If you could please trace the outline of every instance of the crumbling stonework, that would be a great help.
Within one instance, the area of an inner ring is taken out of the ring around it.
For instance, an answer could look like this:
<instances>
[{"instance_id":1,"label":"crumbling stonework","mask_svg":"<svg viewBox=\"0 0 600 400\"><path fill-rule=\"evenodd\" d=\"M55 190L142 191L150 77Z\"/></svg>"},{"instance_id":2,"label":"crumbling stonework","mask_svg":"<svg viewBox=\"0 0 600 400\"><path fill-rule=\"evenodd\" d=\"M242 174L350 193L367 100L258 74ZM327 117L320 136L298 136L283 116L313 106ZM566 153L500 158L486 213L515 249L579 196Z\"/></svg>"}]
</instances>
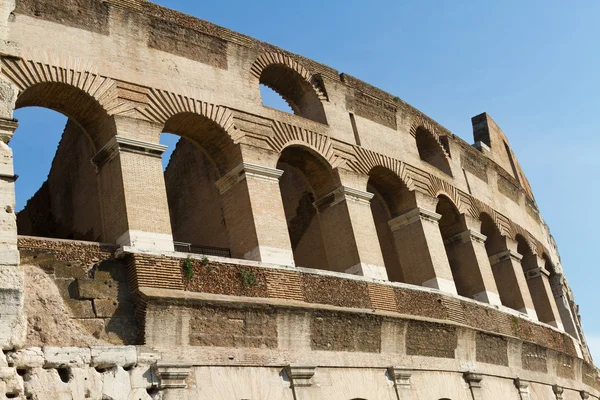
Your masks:
<instances>
[{"instance_id":1,"label":"crumbling stonework","mask_svg":"<svg viewBox=\"0 0 600 400\"><path fill-rule=\"evenodd\" d=\"M556 244L538 211L531 189L505 134L487 113L472 118L475 144L466 143L399 98L324 65L229 30L143 0L8 0L0 3L0 210L0 344L8 357L0 357L0 398L178 399L498 399L583 399L600 397L600 377L591 360L572 293L565 278ZM14 208L14 174L10 141L18 126L12 111L25 106L46 107L70 116L47 182L17 217ZM262 106L260 84L271 87L289 103L293 115ZM165 174L160 160L166 148L158 142L163 131L182 136Z\"/></svg>"}]
</instances>

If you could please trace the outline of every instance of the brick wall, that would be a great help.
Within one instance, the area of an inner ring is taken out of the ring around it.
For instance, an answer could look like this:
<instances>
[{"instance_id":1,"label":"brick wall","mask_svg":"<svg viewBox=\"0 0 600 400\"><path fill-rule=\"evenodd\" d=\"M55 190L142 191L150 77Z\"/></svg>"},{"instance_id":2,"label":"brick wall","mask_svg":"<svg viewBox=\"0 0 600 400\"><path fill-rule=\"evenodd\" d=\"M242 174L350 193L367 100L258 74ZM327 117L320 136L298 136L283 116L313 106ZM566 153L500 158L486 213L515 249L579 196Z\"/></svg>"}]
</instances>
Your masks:
<instances>
[{"instance_id":1,"label":"brick wall","mask_svg":"<svg viewBox=\"0 0 600 400\"><path fill-rule=\"evenodd\" d=\"M160 257L144 254L128 254L127 258L135 288L171 289L213 294L271 299L293 300L309 304L317 304L357 309L390 311L403 315L410 315L460 323L480 330L514 337L574 356L576 352L571 338L554 330L492 308L472 302L463 301L438 293L388 285L309 272L240 265L197 259L189 259L193 269L193 275L190 279L184 270L184 258Z\"/></svg>"}]
</instances>

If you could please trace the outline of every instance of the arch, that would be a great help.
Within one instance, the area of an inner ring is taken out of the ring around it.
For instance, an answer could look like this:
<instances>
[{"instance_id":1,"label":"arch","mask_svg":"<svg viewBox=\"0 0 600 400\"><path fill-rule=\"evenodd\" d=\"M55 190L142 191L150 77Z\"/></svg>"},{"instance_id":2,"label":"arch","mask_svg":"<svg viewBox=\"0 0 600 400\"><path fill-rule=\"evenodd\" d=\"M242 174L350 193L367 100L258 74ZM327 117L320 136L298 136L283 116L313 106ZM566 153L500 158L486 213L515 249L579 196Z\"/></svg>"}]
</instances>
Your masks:
<instances>
[{"instance_id":1,"label":"arch","mask_svg":"<svg viewBox=\"0 0 600 400\"><path fill-rule=\"evenodd\" d=\"M323 106L322 101L326 99L326 95L322 87L316 78L306 69L297 62L286 55L278 53L265 53L258 57L251 69L252 73L259 81L259 83L265 85L279 94L289 105L295 114L320 123L327 124L327 120Z\"/></svg>"},{"instance_id":2,"label":"arch","mask_svg":"<svg viewBox=\"0 0 600 400\"><path fill-rule=\"evenodd\" d=\"M163 132L167 132L180 136L189 140L198 146L201 151L205 154L218 170L220 175L224 175L241 162L241 155L238 148L231 137L222 126L210 118L198 113L184 111L173 115L164 122Z\"/></svg>"},{"instance_id":3,"label":"arch","mask_svg":"<svg viewBox=\"0 0 600 400\"><path fill-rule=\"evenodd\" d=\"M506 250L506 240L503 234L502 234L498 225L492 216L486 212L481 212L479 219L482 223L481 228L481 233L486 236L485 247L489 257L493 256L502 252Z\"/></svg>"},{"instance_id":4,"label":"arch","mask_svg":"<svg viewBox=\"0 0 600 400\"><path fill-rule=\"evenodd\" d=\"M211 247L222 249L230 248L229 232L225 220L224 200L217 184L222 177L241 163L241 151L224 128L213 119L199 113L183 111L175 114L165 121L163 131L181 136L172 154L164 175L172 231L175 242L188 244L192 246Z\"/></svg>"},{"instance_id":5,"label":"arch","mask_svg":"<svg viewBox=\"0 0 600 400\"><path fill-rule=\"evenodd\" d=\"M560 318L547 274L551 273L544 268L547 261L535 254L532 250L526 238L522 234L517 234L516 239L518 245L517 250L523 257L521 264L526 277L529 290L538 319L542 322L557 326Z\"/></svg>"},{"instance_id":6,"label":"arch","mask_svg":"<svg viewBox=\"0 0 600 400\"><path fill-rule=\"evenodd\" d=\"M56 111L69 118L62 134L47 180L28 202L24 210L17 215L18 234L66 239L101 241L110 241L106 234L104 206L100 180L94 167L91 162L100 148L115 135L116 128L113 120L99 101L83 89L76 86L58 81L47 81L37 82L33 80L20 83L20 90L15 103L15 109L30 107L42 107Z\"/></svg>"},{"instance_id":7,"label":"arch","mask_svg":"<svg viewBox=\"0 0 600 400\"><path fill-rule=\"evenodd\" d=\"M118 105L116 90L116 82L89 70L80 70L78 66L82 60L59 60L59 65L12 58L2 58L2 73L14 83L19 91L16 108L32 106L38 106L48 108L63 113L78 123L88 133L97 151L114 135L115 129L108 121L109 111ZM84 109L90 112L80 111Z\"/></svg>"},{"instance_id":8,"label":"arch","mask_svg":"<svg viewBox=\"0 0 600 400\"><path fill-rule=\"evenodd\" d=\"M374 195L371 205L371 210L387 274L390 281L399 282L406 282L402 264L402 257L405 253L402 243L398 242L389 222L415 207L415 193L410 191L406 185L394 171L381 166L375 166L370 170L367 190Z\"/></svg>"},{"instance_id":9,"label":"arch","mask_svg":"<svg viewBox=\"0 0 600 400\"><path fill-rule=\"evenodd\" d=\"M549 272L551 277L552 277L558 274L556 268L549 255L545 252L542 254L542 258L544 261L544 268Z\"/></svg>"},{"instance_id":10,"label":"arch","mask_svg":"<svg viewBox=\"0 0 600 400\"><path fill-rule=\"evenodd\" d=\"M436 135L426 128L422 126L418 126L414 131L414 135L420 158L424 161L435 167L448 175L452 176L452 173L448 159L448 155Z\"/></svg>"},{"instance_id":11,"label":"arch","mask_svg":"<svg viewBox=\"0 0 600 400\"><path fill-rule=\"evenodd\" d=\"M286 164L300 172L307 185L318 199L332 192L336 186L336 181L331 164L321 155L311 148L306 146L293 144L284 148L280 155L278 164Z\"/></svg>"},{"instance_id":12,"label":"arch","mask_svg":"<svg viewBox=\"0 0 600 400\"><path fill-rule=\"evenodd\" d=\"M462 246L462 242L456 239L456 236L466 231L467 227L463 218L455 203L448 197L444 195L439 195L435 212L441 216L438 224L440 232L456 288L459 295L471 298L479 292L474 292L472 280L475 276L480 275L477 263L473 264L468 262L474 261L465 254L467 249Z\"/></svg>"},{"instance_id":13,"label":"arch","mask_svg":"<svg viewBox=\"0 0 600 400\"><path fill-rule=\"evenodd\" d=\"M202 101L191 97L159 89L149 89L148 98L150 103L144 108L139 110L142 114L151 121L163 124L167 123L171 118L179 114L196 114L212 121L228 134L234 142L239 137L234 122L233 113L227 107Z\"/></svg>"},{"instance_id":14,"label":"arch","mask_svg":"<svg viewBox=\"0 0 600 400\"><path fill-rule=\"evenodd\" d=\"M320 269L329 269L326 242L315 202L333 192L336 185L332 169L325 159L309 147L296 145L287 147L282 151L276 168L284 171L280 181L280 189L292 248L296 265L306 267Z\"/></svg>"},{"instance_id":15,"label":"arch","mask_svg":"<svg viewBox=\"0 0 600 400\"><path fill-rule=\"evenodd\" d=\"M540 267L537 260L537 256L530 245L529 241L521 234L517 234L515 238L517 245L517 252L523 256L521 263L524 270L526 272Z\"/></svg>"},{"instance_id":16,"label":"arch","mask_svg":"<svg viewBox=\"0 0 600 400\"><path fill-rule=\"evenodd\" d=\"M15 104L15 110L27 107L44 107L59 112L66 116L80 127L82 132L87 136L93 145L96 152L100 150L116 133L116 126L108 114L96 100L83 91L75 87L60 83L40 83L30 87L20 93Z\"/></svg>"},{"instance_id":17,"label":"arch","mask_svg":"<svg viewBox=\"0 0 600 400\"><path fill-rule=\"evenodd\" d=\"M328 136L299 127L278 121L273 121L272 124L274 135L268 138L267 141L272 149L280 153L286 148L292 146L304 146L309 148L326 160L333 169L344 165L345 161L342 157L338 156L335 151L331 140Z\"/></svg>"}]
</instances>

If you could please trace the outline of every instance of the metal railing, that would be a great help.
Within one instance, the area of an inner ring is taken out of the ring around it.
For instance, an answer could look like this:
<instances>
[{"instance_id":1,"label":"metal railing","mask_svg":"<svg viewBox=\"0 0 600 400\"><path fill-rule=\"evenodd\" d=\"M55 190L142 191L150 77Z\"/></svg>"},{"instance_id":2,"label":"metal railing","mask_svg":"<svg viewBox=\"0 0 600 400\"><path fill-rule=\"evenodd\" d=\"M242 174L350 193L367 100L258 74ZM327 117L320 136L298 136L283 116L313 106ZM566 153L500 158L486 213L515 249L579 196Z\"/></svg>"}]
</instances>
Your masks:
<instances>
[{"instance_id":1,"label":"metal railing","mask_svg":"<svg viewBox=\"0 0 600 400\"><path fill-rule=\"evenodd\" d=\"M217 247L194 245L189 243L179 242L174 242L175 251L180 252L195 254L210 256L215 256L222 257L231 258L231 253L230 249L226 248L221 248Z\"/></svg>"}]
</instances>

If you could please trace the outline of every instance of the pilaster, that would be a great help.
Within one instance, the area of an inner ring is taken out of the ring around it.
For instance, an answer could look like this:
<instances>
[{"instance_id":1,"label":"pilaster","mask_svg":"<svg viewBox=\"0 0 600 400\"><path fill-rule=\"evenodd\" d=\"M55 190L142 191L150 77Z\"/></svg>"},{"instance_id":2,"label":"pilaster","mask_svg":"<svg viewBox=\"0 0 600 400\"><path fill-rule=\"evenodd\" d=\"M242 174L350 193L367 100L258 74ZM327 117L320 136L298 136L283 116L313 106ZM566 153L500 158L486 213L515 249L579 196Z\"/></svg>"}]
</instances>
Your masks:
<instances>
[{"instance_id":1,"label":"pilaster","mask_svg":"<svg viewBox=\"0 0 600 400\"><path fill-rule=\"evenodd\" d=\"M317 210L321 227L323 234L323 238L330 268L336 271L369 277L376 279L387 280L388 278L384 263L370 206L370 202L373 197L372 193L345 186L341 186L315 202L314 205Z\"/></svg>"},{"instance_id":2,"label":"pilaster","mask_svg":"<svg viewBox=\"0 0 600 400\"><path fill-rule=\"evenodd\" d=\"M516 378L514 382L520 396L520 400L531 400L530 393L530 385L528 381L525 381L519 378Z\"/></svg>"},{"instance_id":3,"label":"pilaster","mask_svg":"<svg viewBox=\"0 0 600 400\"><path fill-rule=\"evenodd\" d=\"M396 247L406 282L412 284L438 289L444 292L456 295L457 293L438 223L441 218L440 214L421 208L416 208L391 220L389 224L394 236Z\"/></svg>"},{"instance_id":4,"label":"pilaster","mask_svg":"<svg viewBox=\"0 0 600 400\"><path fill-rule=\"evenodd\" d=\"M483 379L483 375L475 373L469 372L464 374L464 380L468 383L473 400L483 400L482 388L481 383Z\"/></svg>"},{"instance_id":5,"label":"pilaster","mask_svg":"<svg viewBox=\"0 0 600 400\"><path fill-rule=\"evenodd\" d=\"M550 281L555 302L565 331L574 337L579 340L579 335L573 313L569 304L569 298L565 280L563 274L556 274L550 277Z\"/></svg>"},{"instance_id":6,"label":"pilaster","mask_svg":"<svg viewBox=\"0 0 600 400\"><path fill-rule=\"evenodd\" d=\"M163 400L184 400L188 398L186 391L187 387L187 380L191 372L191 366L186 364L159 361L154 368L156 376L160 379L159 389L163 392Z\"/></svg>"},{"instance_id":7,"label":"pilaster","mask_svg":"<svg viewBox=\"0 0 600 400\"><path fill-rule=\"evenodd\" d=\"M18 126L16 120L0 118L0 206L3 211L0 217L0 223L3 228L0 233L0 296L3 300L0 309L2 321L0 325L0 349L10 349L22 345L26 335L26 323L23 309L24 305L24 277L23 270L20 265L20 259L17 244L17 232L15 208L15 190L14 183L17 177L14 173L13 158L12 150L8 144Z\"/></svg>"},{"instance_id":8,"label":"pilaster","mask_svg":"<svg viewBox=\"0 0 600 400\"><path fill-rule=\"evenodd\" d=\"M564 329L552 291L549 278L550 272L543 267L545 261L540 258L536 257L538 267L525 271L525 275L527 282L538 317L541 322L547 323L564 331Z\"/></svg>"},{"instance_id":9,"label":"pilaster","mask_svg":"<svg viewBox=\"0 0 600 400\"><path fill-rule=\"evenodd\" d=\"M294 266L294 261L279 186L279 179L282 175L283 171L258 165L246 163L241 163L220 179L216 184L222 196L225 220L228 229L233 257L283 265Z\"/></svg>"},{"instance_id":10,"label":"pilaster","mask_svg":"<svg viewBox=\"0 0 600 400\"><path fill-rule=\"evenodd\" d=\"M537 319L537 316L525 278L521 264L522 256L513 249L507 248L507 249L488 258L489 259L502 303L504 305L526 314L532 318Z\"/></svg>"},{"instance_id":11,"label":"pilaster","mask_svg":"<svg viewBox=\"0 0 600 400\"><path fill-rule=\"evenodd\" d=\"M315 374L316 366L296 365L289 365L285 367L285 371L290 380L292 389L294 393L294 400L308 400L314 398L312 395L314 390L310 389L313 387L313 378Z\"/></svg>"},{"instance_id":12,"label":"pilaster","mask_svg":"<svg viewBox=\"0 0 600 400\"><path fill-rule=\"evenodd\" d=\"M457 288L458 293L464 296L495 305L501 305L500 298L490 263L485 247L486 236L472 229L468 229L446 240L445 244L449 260Z\"/></svg>"},{"instance_id":13,"label":"pilaster","mask_svg":"<svg viewBox=\"0 0 600 400\"><path fill-rule=\"evenodd\" d=\"M167 198L163 174L161 156L167 147L152 142L128 137L115 136L102 148L92 160L97 167L102 196L101 203L103 224L104 240L140 250L165 251L174 251Z\"/></svg>"},{"instance_id":14,"label":"pilaster","mask_svg":"<svg viewBox=\"0 0 600 400\"><path fill-rule=\"evenodd\" d=\"M388 367L388 375L391 379L393 383L397 395L400 400L411 400L412 397L411 392L411 384L410 379L412 375L412 371L404 368L396 366Z\"/></svg>"}]
</instances>

